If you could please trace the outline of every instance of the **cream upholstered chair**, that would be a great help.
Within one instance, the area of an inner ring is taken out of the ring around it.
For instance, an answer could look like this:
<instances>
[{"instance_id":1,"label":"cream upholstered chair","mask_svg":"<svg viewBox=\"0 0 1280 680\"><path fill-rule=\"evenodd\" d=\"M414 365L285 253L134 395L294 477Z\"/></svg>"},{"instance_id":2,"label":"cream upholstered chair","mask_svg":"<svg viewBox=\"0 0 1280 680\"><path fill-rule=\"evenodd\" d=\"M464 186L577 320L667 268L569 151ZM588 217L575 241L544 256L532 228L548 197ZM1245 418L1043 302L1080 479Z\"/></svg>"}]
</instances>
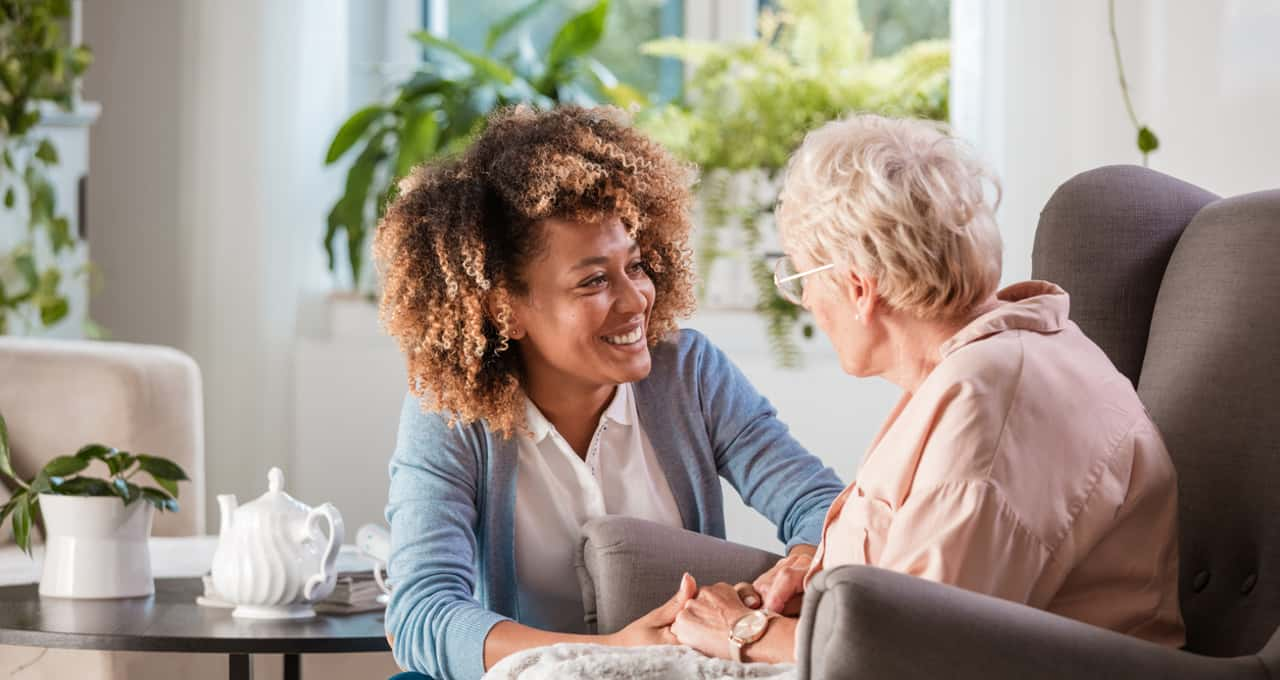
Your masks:
<instances>
[{"instance_id":1,"label":"cream upholstered chair","mask_svg":"<svg viewBox=\"0 0 1280 680\"><path fill-rule=\"evenodd\" d=\"M15 471L26 480L32 478L44 463L55 456L72 454L85 443L100 442L123 449L168 457L182 466L192 480L180 488L180 513L157 513L153 528L154 536L200 535L206 532L201 374L193 359L172 348L119 343L0 337L0 410L8 427ZM156 673L181 672L199 660L193 657L0 646L0 676L25 679L150 677ZM15 546L8 525L0 529L0 566L30 559ZM0 501L9 497L10 489L0 488ZM224 677L224 671L207 677Z\"/></svg>"},{"instance_id":2,"label":"cream upholstered chair","mask_svg":"<svg viewBox=\"0 0 1280 680\"><path fill-rule=\"evenodd\" d=\"M201 376L193 359L172 348L119 343L0 337L0 410L7 422L16 473L30 480L45 462L56 456L73 454L82 445L96 441L134 452L142 452L169 457L184 468L193 481L181 485L180 513L157 513L152 534L159 536L197 535L206 533ZM11 536L7 530L1 534L6 545L11 545ZM0 492L7 499L9 489Z\"/></svg>"},{"instance_id":3,"label":"cream upholstered chair","mask_svg":"<svg viewBox=\"0 0 1280 680\"><path fill-rule=\"evenodd\" d=\"M74 452L85 443L100 442L126 450L165 456L180 464L192 479L181 486L180 513L157 513L152 536L200 536L217 527L207 527L202 390L200 369L190 357L172 348L134 344L0 337L0 412L7 420L16 471L29 480L49 458ZM0 646L0 677L21 680L117 680L139 678L181 677L185 680L223 680L228 676L226 655L94 651ZM398 670L390 653L380 654L341 654L303 655L302 675L309 680L386 677ZM29 560L12 542L9 527L0 528L0 577L5 573L5 565ZM271 680L283 674L279 656L254 655L254 678ZM10 493L0 486L0 504Z\"/></svg>"}]
</instances>

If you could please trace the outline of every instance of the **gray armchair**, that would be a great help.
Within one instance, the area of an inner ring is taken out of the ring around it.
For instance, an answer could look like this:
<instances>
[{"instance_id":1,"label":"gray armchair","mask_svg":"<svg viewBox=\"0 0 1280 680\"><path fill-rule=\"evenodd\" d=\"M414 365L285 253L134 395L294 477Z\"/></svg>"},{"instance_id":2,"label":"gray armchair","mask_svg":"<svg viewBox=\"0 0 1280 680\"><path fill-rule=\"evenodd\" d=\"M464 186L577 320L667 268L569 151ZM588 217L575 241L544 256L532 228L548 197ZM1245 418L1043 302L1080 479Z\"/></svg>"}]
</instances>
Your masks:
<instances>
[{"instance_id":1,"label":"gray armchair","mask_svg":"<svg viewBox=\"0 0 1280 680\"><path fill-rule=\"evenodd\" d=\"M1185 650L1172 650L1014 603L872 567L838 567L817 575L806 594L797 643L800 678L825 680L873 678L1079 678L1280 679L1280 577L1269 570L1280 567L1280 497L1271 487L1280 477L1280 189L1224 199L1160 173L1131 166L1111 166L1084 173L1062 185L1042 211L1033 254L1033 277L1058 282L1072 295L1072 317L1132 381L1163 434L1179 474L1181 601L1188 634ZM604 518L586 525L579 573L590 618L603 633L615 630L670 597L685 568L703 581L748 581L778 556L631 519Z\"/></svg>"}]
</instances>

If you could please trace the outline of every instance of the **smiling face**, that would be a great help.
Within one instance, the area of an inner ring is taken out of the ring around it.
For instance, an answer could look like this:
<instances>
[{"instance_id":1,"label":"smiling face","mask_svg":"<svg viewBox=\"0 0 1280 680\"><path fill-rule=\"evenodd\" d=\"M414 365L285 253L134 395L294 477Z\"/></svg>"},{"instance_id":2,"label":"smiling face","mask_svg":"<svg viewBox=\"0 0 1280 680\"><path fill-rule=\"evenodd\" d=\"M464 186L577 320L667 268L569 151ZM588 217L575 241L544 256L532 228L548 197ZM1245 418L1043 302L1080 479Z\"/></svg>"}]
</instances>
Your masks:
<instances>
[{"instance_id":1,"label":"smiling face","mask_svg":"<svg viewBox=\"0 0 1280 680\"><path fill-rule=\"evenodd\" d=\"M617 217L594 222L576 222L554 219L541 222L541 249L521 270L527 291L513 300L512 309L516 330L513 334L521 353L527 378L531 383L556 384L558 389L593 389L641 380L647 376L651 367L647 336L649 316L654 304L655 290L637 246Z\"/></svg>"}]
</instances>

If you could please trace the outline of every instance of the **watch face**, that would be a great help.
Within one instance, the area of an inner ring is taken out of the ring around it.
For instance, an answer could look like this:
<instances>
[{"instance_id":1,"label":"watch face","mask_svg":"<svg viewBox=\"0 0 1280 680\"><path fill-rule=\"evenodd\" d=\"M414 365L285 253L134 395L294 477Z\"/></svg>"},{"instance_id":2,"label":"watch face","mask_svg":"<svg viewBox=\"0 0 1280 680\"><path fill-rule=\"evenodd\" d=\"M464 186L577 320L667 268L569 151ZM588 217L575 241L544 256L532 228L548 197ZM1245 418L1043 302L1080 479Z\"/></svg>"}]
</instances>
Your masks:
<instances>
[{"instance_id":1,"label":"watch face","mask_svg":"<svg viewBox=\"0 0 1280 680\"><path fill-rule=\"evenodd\" d=\"M745 615L735 623L731 631L733 636L745 641L754 641L764 630L766 626L768 618L763 612L757 610Z\"/></svg>"}]
</instances>

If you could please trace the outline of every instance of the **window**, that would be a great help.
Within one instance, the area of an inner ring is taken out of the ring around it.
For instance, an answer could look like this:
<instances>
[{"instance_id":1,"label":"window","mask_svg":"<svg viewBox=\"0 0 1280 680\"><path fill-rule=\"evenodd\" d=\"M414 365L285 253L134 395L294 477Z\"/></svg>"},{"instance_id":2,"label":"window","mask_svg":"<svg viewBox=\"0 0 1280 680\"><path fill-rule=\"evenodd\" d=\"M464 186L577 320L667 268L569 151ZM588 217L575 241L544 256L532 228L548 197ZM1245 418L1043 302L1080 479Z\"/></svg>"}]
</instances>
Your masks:
<instances>
[{"instance_id":1,"label":"window","mask_svg":"<svg viewBox=\"0 0 1280 680\"><path fill-rule=\"evenodd\" d=\"M893 54L910 44L923 40L946 38L950 35L950 0L860 0L859 14L865 28L873 36L872 51L873 56L885 56Z\"/></svg>"},{"instance_id":2,"label":"window","mask_svg":"<svg viewBox=\"0 0 1280 680\"><path fill-rule=\"evenodd\" d=\"M595 56L622 81L646 93L656 92L664 99L674 98L680 93L682 70L679 63L669 60L640 56L640 45L657 37L681 35L683 30L683 0L614 0L611 5L604 41L595 49ZM450 38L471 49L481 50L491 23L528 4L529 0L438 0L424 3L424 26L441 26ZM524 29L540 52L548 47L558 27L572 15L589 7L595 0L563 0L550 4L526 22Z\"/></svg>"},{"instance_id":3,"label":"window","mask_svg":"<svg viewBox=\"0 0 1280 680\"><path fill-rule=\"evenodd\" d=\"M950 0L859 0L858 13L865 29L873 36L872 55L878 57L891 55L910 44L923 40L948 38L950 34ZM777 0L759 0L760 9L777 7Z\"/></svg>"}]
</instances>

